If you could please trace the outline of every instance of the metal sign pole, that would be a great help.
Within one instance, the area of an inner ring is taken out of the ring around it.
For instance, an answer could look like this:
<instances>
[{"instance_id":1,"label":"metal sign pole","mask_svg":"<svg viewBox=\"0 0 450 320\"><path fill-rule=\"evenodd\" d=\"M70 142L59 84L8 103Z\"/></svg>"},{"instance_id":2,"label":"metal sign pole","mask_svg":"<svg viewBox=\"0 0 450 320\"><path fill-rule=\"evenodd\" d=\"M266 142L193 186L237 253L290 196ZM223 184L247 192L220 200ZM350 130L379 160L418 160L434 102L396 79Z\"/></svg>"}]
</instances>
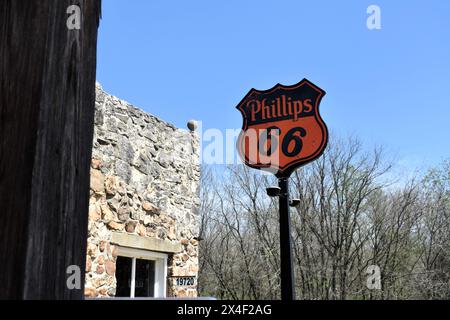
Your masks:
<instances>
[{"instance_id":1,"label":"metal sign pole","mask_svg":"<svg viewBox=\"0 0 450 320\"><path fill-rule=\"evenodd\" d=\"M280 227L281 294L282 299L287 301L295 299L294 273L292 255L292 246L290 228L290 205L294 206L299 203L298 199L290 201L289 196L289 177L296 169L317 159L323 154L328 142L328 129L319 112L319 106L326 92L315 85L306 78L295 85L287 86L279 83L269 90L263 90L251 89L237 107L243 118L243 126L237 142L237 149L240 156L246 165L252 168L264 170L268 168L268 163L278 170L275 174L279 181L279 187L267 187L267 194L271 197L279 197ZM249 139L248 133L255 131L259 133L274 130L278 131L278 142L275 146L272 141L268 144L269 134L263 144L261 138ZM265 112L270 101L273 113L269 115ZM293 112L292 105L305 106L300 110ZM255 150L265 157L256 157L257 161L255 163ZM267 150L273 147L278 151L268 154ZM262 160L269 156L270 161Z\"/></svg>"},{"instance_id":2,"label":"metal sign pole","mask_svg":"<svg viewBox=\"0 0 450 320\"><path fill-rule=\"evenodd\" d=\"M289 177L279 178L280 196L279 195L280 226L280 246L281 276L281 299L286 301L295 300L294 272L293 267L291 238L290 227L290 216L289 193Z\"/></svg>"}]
</instances>

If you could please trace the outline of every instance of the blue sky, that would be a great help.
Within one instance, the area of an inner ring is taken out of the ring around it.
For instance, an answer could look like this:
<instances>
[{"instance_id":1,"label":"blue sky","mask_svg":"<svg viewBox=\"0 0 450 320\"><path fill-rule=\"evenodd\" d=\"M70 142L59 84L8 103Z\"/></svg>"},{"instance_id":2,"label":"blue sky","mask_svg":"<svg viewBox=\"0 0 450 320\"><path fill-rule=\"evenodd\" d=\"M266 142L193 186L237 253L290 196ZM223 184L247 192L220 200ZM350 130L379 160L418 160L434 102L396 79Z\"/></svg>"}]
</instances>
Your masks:
<instances>
[{"instance_id":1,"label":"blue sky","mask_svg":"<svg viewBox=\"0 0 450 320\"><path fill-rule=\"evenodd\" d=\"M241 114L234 108L251 88L267 89L279 82L288 85L297 83L305 77L328 92L321 105L321 113L333 133L342 136L352 134L360 138L368 148L381 144L397 159L399 164L408 168L433 165L450 156L450 0L370 1L304 1L224 0L220 1L104 0L99 39L97 78L105 90L167 121L184 128L189 119L203 120L203 128L240 128L242 123ZM375 4L381 8L382 30L368 30L366 26L367 6Z\"/></svg>"}]
</instances>

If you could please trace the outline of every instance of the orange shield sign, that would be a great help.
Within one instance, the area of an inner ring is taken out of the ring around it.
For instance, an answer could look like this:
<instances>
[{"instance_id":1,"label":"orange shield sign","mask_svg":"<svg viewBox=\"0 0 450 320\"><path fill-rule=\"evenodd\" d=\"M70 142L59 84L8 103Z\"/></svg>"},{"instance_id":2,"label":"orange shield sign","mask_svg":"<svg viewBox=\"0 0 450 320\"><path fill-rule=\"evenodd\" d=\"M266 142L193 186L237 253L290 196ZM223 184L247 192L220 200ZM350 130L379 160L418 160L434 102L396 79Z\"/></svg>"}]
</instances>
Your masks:
<instances>
[{"instance_id":1,"label":"orange shield sign","mask_svg":"<svg viewBox=\"0 0 450 320\"><path fill-rule=\"evenodd\" d=\"M236 108L242 113L244 122L242 131L238 139L237 149L244 163L253 168L267 170L280 177L289 177L295 169L320 157L325 149L328 141L328 130L319 113L319 104L326 93L321 89L306 79L293 86L286 86L279 84L267 91L252 89Z\"/></svg>"}]
</instances>

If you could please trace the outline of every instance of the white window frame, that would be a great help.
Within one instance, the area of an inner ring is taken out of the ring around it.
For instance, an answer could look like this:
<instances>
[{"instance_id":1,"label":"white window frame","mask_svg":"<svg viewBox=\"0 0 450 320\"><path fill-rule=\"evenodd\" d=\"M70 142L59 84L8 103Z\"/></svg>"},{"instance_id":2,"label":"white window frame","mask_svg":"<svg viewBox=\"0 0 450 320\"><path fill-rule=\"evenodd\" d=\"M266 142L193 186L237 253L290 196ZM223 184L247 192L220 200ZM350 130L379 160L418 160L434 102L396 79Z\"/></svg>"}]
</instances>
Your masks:
<instances>
[{"instance_id":1,"label":"white window frame","mask_svg":"<svg viewBox=\"0 0 450 320\"><path fill-rule=\"evenodd\" d=\"M117 246L117 255L120 256L130 258L132 259L132 269L130 294L130 298L135 298L135 281L136 263L136 259L146 260L150 260L155 262L155 275L154 298L166 298L167 266L168 255L164 253L143 250L139 249Z\"/></svg>"}]
</instances>

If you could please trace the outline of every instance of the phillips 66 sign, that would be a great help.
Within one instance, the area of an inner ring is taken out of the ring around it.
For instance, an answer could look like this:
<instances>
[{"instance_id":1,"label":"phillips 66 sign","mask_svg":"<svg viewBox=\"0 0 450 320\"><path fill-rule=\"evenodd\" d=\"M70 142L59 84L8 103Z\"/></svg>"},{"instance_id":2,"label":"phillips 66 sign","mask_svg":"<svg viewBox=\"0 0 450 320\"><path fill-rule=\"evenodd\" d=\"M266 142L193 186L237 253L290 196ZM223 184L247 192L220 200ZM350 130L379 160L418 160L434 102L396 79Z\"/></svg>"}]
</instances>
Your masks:
<instances>
[{"instance_id":1,"label":"phillips 66 sign","mask_svg":"<svg viewBox=\"0 0 450 320\"><path fill-rule=\"evenodd\" d=\"M306 79L293 86L286 86L279 84L267 91L251 90L236 108L242 113L244 122L242 131L238 139L237 149L244 163L253 168L266 170L272 172L278 177L289 177L294 170L320 157L325 149L328 141L328 130L319 112L319 105L326 92Z\"/></svg>"}]
</instances>

